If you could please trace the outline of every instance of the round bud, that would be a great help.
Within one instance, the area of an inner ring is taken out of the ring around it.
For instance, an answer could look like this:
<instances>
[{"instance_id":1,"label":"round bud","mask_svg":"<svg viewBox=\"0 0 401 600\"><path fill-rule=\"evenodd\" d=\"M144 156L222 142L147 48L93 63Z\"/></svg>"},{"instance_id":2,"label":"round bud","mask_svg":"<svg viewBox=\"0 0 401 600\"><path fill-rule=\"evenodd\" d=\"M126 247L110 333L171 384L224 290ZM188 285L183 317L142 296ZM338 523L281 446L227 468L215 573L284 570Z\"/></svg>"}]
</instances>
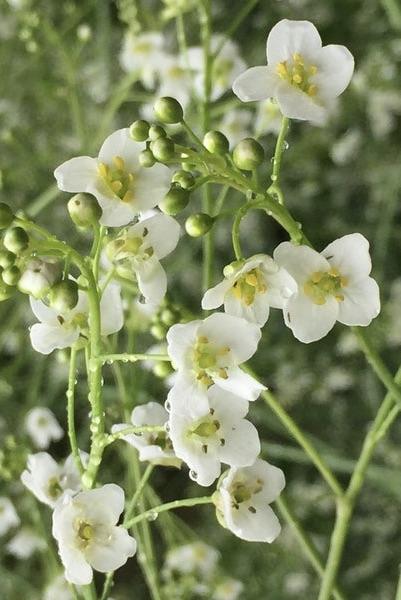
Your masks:
<instances>
[{"instance_id":1,"label":"round bud","mask_svg":"<svg viewBox=\"0 0 401 600\"><path fill-rule=\"evenodd\" d=\"M173 369L169 363L167 362L159 362L154 365L153 370L154 375L158 377L163 379L163 378L167 377L173 373Z\"/></svg>"},{"instance_id":2,"label":"round bud","mask_svg":"<svg viewBox=\"0 0 401 600\"><path fill-rule=\"evenodd\" d=\"M198 213L189 216L186 221L185 226L186 232L192 237L200 237L204 235L209 232L213 225L214 219L210 215L203 213Z\"/></svg>"},{"instance_id":3,"label":"round bud","mask_svg":"<svg viewBox=\"0 0 401 600\"><path fill-rule=\"evenodd\" d=\"M185 170L180 170L173 174L172 182L180 185L180 187L186 190L190 189L195 183L195 179L192 173L184 171Z\"/></svg>"},{"instance_id":4,"label":"round bud","mask_svg":"<svg viewBox=\"0 0 401 600\"><path fill-rule=\"evenodd\" d=\"M177 319L177 315L171 309L167 308L162 311L162 312L160 316L161 321L167 326L169 327L173 325L176 321Z\"/></svg>"},{"instance_id":5,"label":"round bud","mask_svg":"<svg viewBox=\"0 0 401 600\"><path fill-rule=\"evenodd\" d=\"M73 196L69 201L67 205L69 214L73 222L80 227L87 228L97 223L102 215L102 211L96 199L91 194L80 193Z\"/></svg>"},{"instance_id":6,"label":"round bud","mask_svg":"<svg viewBox=\"0 0 401 600\"><path fill-rule=\"evenodd\" d=\"M152 167L155 163L155 158L153 154L150 149L146 148L148 149L143 150L139 155L139 163L142 167L147 168L148 168Z\"/></svg>"},{"instance_id":7,"label":"round bud","mask_svg":"<svg viewBox=\"0 0 401 600\"><path fill-rule=\"evenodd\" d=\"M150 140L154 141L159 138L162 137L166 137L167 135L166 131L161 126L155 125L151 125L149 129L149 136Z\"/></svg>"},{"instance_id":8,"label":"round bud","mask_svg":"<svg viewBox=\"0 0 401 600\"><path fill-rule=\"evenodd\" d=\"M233 155L234 164L240 169L249 171L253 170L263 162L264 158L264 149L257 141L252 138L245 138L237 144L234 150Z\"/></svg>"},{"instance_id":9,"label":"round bud","mask_svg":"<svg viewBox=\"0 0 401 600\"><path fill-rule=\"evenodd\" d=\"M179 102L175 99L171 97L162 97L155 102L154 109L155 113L158 119L162 122L168 124L175 124L181 122L183 119L183 111L182 107Z\"/></svg>"},{"instance_id":10,"label":"round bud","mask_svg":"<svg viewBox=\"0 0 401 600\"><path fill-rule=\"evenodd\" d=\"M0 250L0 268L1 266L4 270L5 269L13 265L16 259L16 255L12 252L5 250Z\"/></svg>"},{"instance_id":11,"label":"round bud","mask_svg":"<svg viewBox=\"0 0 401 600\"><path fill-rule=\"evenodd\" d=\"M171 215L175 215L182 211L188 205L190 193L177 185L173 185L164 197L159 203L159 208L166 214Z\"/></svg>"},{"instance_id":12,"label":"round bud","mask_svg":"<svg viewBox=\"0 0 401 600\"><path fill-rule=\"evenodd\" d=\"M225 154L229 151L229 142L226 136L220 131L213 130L206 133L203 140L203 144L210 153L222 155Z\"/></svg>"},{"instance_id":13,"label":"round bud","mask_svg":"<svg viewBox=\"0 0 401 600\"><path fill-rule=\"evenodd\" d=\"M150 148L155 158L159 161L163 161L168 160L174 156L174 152L175 148L174 143L170 138L164 137L160 137L154 141L150 143Z\"/></svg>"},{"instance_id":14,"label":"round bud","mask_svg":"<svg viewBox=\"0 0 401 600\"><path fill-rule=\"evenodd\" d=\"M23 228L19 227L14 227L7 230L4 236L3 244L7 250L16 254L24 250L28 247L29 243L29 236Z\"/></svg>"},{"instance_id":15,"label":"round bud","mask_svg":"<svg viewBox=\"0 0 401 600\"><path fill-rule=\"evenodd\" d=\"M49 297L50 305L56 310L62 313L72 309L78 304L78 284L72 280L64 280L55 284L50 290Z\"/></svg>"},{"instance_id":16,"label":"round bud","mask_svg":"<svg viewBox=\"0 0 401 600\"><path fill-rule=\"evenodd\" d=\"M11 209L7 204L0 202L0 229L2 229L6 228L10 226L14 218L14 215Z\"/></svg>"},{"instance_id":17,"label":"round bud","mask_svg":"<svg viewBox=\"0 0 401 600\"><path fill-rule=\"evenodd\" d=\"M129 130L131 138L139 142L147 140L149 136L149 130L150 126L148 122L144 120L137 120L131 124Z\"/></svg>"},{"instance_id":18,"label":"round bud","mask_svg":"<svg viewBox=\"0 0 401 600\"><path fill-rule=\"evenodd\" d=\"M20 272L19 268L14 265L14 266L9 267L2 271L1 275L3 282L7 285L11 286L15 286L18 282L21 276L21 272Z\"/></svg>"},{"instance_id":19,"label":"round bud","mask_svg":"<svg viewBox=\"0 0 401 600\"><path fill-rule=\"evenodd\" d=\"M15 288L4 283L5 282L0 281L0 301L2 301L6 300L12 296L15 291Z\"/></svg>"},{"instance_id":20,"label":"round bud","mask_svg":"<svg viewBox=\"0 0 401 600\"><path fill-rule=\"evenodd\" d=\"M150 328L150 332L152 336L153 336L158 340L164 340L166 335L166 330L164 326L160 323L156 323Z\"/></svg>"}]
</instances>

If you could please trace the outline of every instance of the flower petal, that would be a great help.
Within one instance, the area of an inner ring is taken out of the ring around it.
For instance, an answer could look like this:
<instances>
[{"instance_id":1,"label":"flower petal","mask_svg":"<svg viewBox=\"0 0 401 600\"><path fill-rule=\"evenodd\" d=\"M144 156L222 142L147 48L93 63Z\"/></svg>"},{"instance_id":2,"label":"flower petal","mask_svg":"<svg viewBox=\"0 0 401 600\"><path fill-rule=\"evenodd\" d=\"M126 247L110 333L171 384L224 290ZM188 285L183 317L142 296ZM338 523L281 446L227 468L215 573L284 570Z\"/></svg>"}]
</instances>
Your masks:
<instances>
[{"instance_id":1,"label":"flower petal","mask_svg":"<svg viewBox=\"0 0 401 600\"><path fill-rule=\"evenodd\" d=\"M89 563L96 571L105 572L115 571L126 563L128 558L134 556L137 547L136 540L130 536L127 530L123 526L113 528L105 543L94 543L89 545L85 552L85 556Z\"/></svg>"},{"instance_id":2,"label":"flower petal","mask_svg":"<svg viewBox=\"0 0 401 600\"><path fill-rule=\"evenodd\" d=\"M171 185L171 178L172 174L170 169L162 164L158 163L150 168L142 168L137 174L134 184L134 205L138 212L142 212L153 208L160 203L169 190Z\"/></svg>"},{"instance_id":3,"label":"flower petal","mask_svg":"<svg viewBox=\"0 0 401 600\"><path fill-rule=\"evenodd\" d=\"M124 492L121 487L115 484L106 484L99 488L81 492L74 498L74 502L78 502L90 510L90 516L93 522L114 525L118 522L120 516L124 509Z\"/></svg>"},{"instance_id":4,"label":"flower petal","mask_svg":"<svg viewBox=\"0 0 401 600\"><path fill-rule=\"evenodd\" d=\"M230 353L234 363L239 365L249 359L255 353L262 334L258 326L243 319L223 313L215 313L205 319L199 329L200 334L214 341L221 346L226 346L230 349Z\"/></svg>"},{"instance_id":5,"label":"flower petal","mask_svg":"<svg viewBox=\"0 0 401 600\"><path fill-rule=\"evenodd\" d=\"M324 124L327 119L328 113L327 108L318 103L307 94L285 81L281 81L277 87L276 92L276 98L283 116L293 119L306 120L318 125Z\"/></svg>"},{"instance_id":6,"label":"flower petal","mask_svg":"<svg viewBox=\"0 0 401 600\"><path fill-rule=\"evenodd\" d=\"M310 21L298 21L283 19L276 24L270 32L267 41L267 56L268 64L274 67L277 63L291 59L294 53L299 53L309 62L313 62L322 45L320 36L315 26Z\"/></svg>"},{"instance_id":7,"label":"flower petal","mask_svg":"<svg viewBox=\"0 0 401 600\"><path fill-rule=\"evenodd\" d=\"M43 323L35 323L30 330L30 337L32 346L36 351L46 355L50 354L54 349L63 349L72 346L76 342L79 337L79 328L63 328L62 326L50 325Z\"/></svg>"},{"instance_id":8,"label":"flower petal","mask_svg":"<svg viewBox=\"0 0 401 600\"><path fill-rule=\"evenodd\" d=\"M262 391L266 389L266 387L258 382L258 381L243 371L238 366L227 370L228 378L226 379L215 377L214 380L219 387L232 393L235 395L240 397L249 401L253 401L257 399Z\"/></svg>"},{"instance_id":9,"label":"flower petal","mask_svg":"<svg viewBox=\"0 0 401 600\"><path fill-rule=\"evenodd\" d=\"M195 342L198 331L202 323L202 320L194 320L188 323L172 325L166 335L167 343L167 350L169 355L173 362L173 366L178 369L184 368L191 365L191 361L189 356L191 348Z\"/></svg>"},{"instance_id":10,"label":"flower petal","mask_svg":"<svg viewBox=\"0 0 401 600\"><path fill-rule=\"evenodd\" d=\"M138 158L142 148L140 144L132 139L129 134L129 128L122 128L112 133L103 143L99 152L99 161L112 166L114 157L120 157L124 160L127 171L134 173L139 169L139 163Z\"/></svg>"},{"instance_id":11,"label":"flower petal","mask_svg":"<svg viewBox=\"0 0 401 600\"><path fill-rule=\"evenodd\" d=\"M155 256L137 265L136 273L138 282L138 286L142 294L145 298L147 302L158 305L163 299L166 293L167 287L167 277L164 269Z\"/></svg>"},{"instance_id":12,"label":"flower petal","mask_svg":"<svg viewBox=\"0 0 401 600\"><path fill-rule=\"evenodd\" d=\"M316 341L324 337L333 327L338 317L339 309L339 302L333 297L328 297L324 305L318 305L314 303L307 297L303 294L299 293L290 298L283 311L286 325L291 329L295 337L302 342L307 343Z\"/></svg>"},{"instance_id":13,"label":"flower petal","mask_svg":"<svg viewBox=\"0 0 401 600\"><path fill-rule=\"evenodd\" d=\"M101 320L101 332L103 336L107 336L117 332L123 327L124 321L120 286L114 283L109 283L104 291L100 302Z\"/></svg>"},{"instance_id":14,"label":"flower petal","mask_svg":"<svg viewBox=\"0 0 401 600\"><path fill-rule=\"evenodd\" d=\"M380 293L378 283L372 278L368 277L343 288L344 297L344 301L339 303L339 311L338 320L345 325L356 326L367 326L380 312Z\"/></svg>"},{"instance_id":15,"label":"flower petal","mask_svg":"<svg viewBox=\"0 0 401 600\"><path fill-rule=\"evenodd\" d=\"M261 448L257 428L247 420L242 419L233 426L232 430L229 434L225 433L225 445L220 449L219 456L221 461L231 466L242 467L252 465L255 461L260 452Z\"/></svg>"},{"instance_id":16,"label":"flower petal","mask_svg":"<svg viewBox=\"0 0 401 600\"><path fill-rule=\"evenodd\" d=\"M358 233L346 235L334 241L326 247L322 253L329 262L331 266L336 268L342 276L357 281L364 278L370 274L372 265L369 250L369 242L364 236Z\"/></svg>"},{"instance_id":17,"label":"flower petal","mask_svg":"<svg viewBox=\"0 0 401 600\"><path fill-rule=\"evenodd\" d=\"M329 45L322 48L315 63L317 69L317 73L313 78L313 84L316 85L319 91L319 97L328 98L338 97L348 86L352 77L354 69L354 59L351 53L346 47L339 45Z\"/></svg>"},{"instance_id":18,"label":"flower petal","mask_svg":"<svg viewBox=\"0 0 401 600\"><path fill-rule=\"evenodd\" d=\"M163 214L157 214L149 218L145 219L130 229L129 234L137 227L141 232L140 237L142 237L145 227L148 232L144 239L144 247L152 247L156 255L159 260L171 253L177 246L180 234L180 225L173 217Z\"/></svg>"},{"instance_id":19,"label":"flower petal","mask_svg":"<svg viewBox=\"0 0 401 600\"><path fill-rule=\"evenodd\" d=\"M86 192L90 192L94 182L98 178L97 167L97 163L96 159L86 156L72 158L65 162L55 169L54 174L57 181L57 184L60 190L73 193Z\"/></svg>"},{"instance_id":20,"label":"flower petal","mask_svg":"<svg viewBox=\"0 0 401 600\"><path fill-rule=\"evenodd\" d=\"M84 555L75 548L71 548L63 544L64 545L59 545L59 554L65 570L65 577L68 582L77 585L86 585L91 583L93 578L93 572L91 567L85 559Z\"/></svg>"},{"instance_id":21,"label":"flower petal","mask_svg":"<svg viewBox=\"0 0 401 600\"><path fill-rule=\"evenodd\" d=\"M220 307L224 302L225 296L232 284L229 280L225 279L219 283L206 291L202 299L202 308L205 310L210 310Z\"/></svg>"},{"instance_id":22,"label":"flower petal","mask_svg":"<svg viewBox=\"0 0 401 600\"><path fill-rule=\"evenodd\" d=\"M274 260L290 274L299 284L303 284L309 278L312 273L320 271L329 271L331 267L329 262L320 254L308 246L303 245L298 246L290 242L283 242L274 250Z\"/></svg>"},{"instance_id":23,"label":"flower petal","mask_svg":"<svg viewBox=\"0 0 401 600\"><path fill-rule=\"evenodd\" d=\"M236 78L233 83L232 88L235 95L243 102L264 100L274 96L276 87L279 82L278 76L273 73L269 67L265 66L256 66L247 70Z\"/></svg>"}]
</instances>

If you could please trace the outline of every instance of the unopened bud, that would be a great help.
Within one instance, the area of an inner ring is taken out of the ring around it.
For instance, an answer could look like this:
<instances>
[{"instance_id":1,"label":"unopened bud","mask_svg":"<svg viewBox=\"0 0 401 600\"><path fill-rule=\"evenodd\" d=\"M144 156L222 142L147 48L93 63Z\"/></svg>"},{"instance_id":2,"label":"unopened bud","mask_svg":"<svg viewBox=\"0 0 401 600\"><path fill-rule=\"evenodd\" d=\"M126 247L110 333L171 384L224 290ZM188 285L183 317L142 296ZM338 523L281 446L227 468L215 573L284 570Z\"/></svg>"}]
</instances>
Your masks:
<instances>
[{"instance_id":1,"label":"unopened bud","mask_svg":"<svg viewBox=\"0 0 401 600\"><path fill-rule=\"evenodd\" d=\"M94 225L99 222L99 220L102 214L102 210L94 196L84 193L80 193L73 196L69 201L67 206L69 214L73 222L79 227L87 228Z\"/></svg>"},{"instance_id":2,"label":"unopened bud","mask_svg":"<svg viewBox=\"0 0 401 600\"><path fill-rule=\"evenodd\" d=\"M149 130L150 126L148 122L144 120L137 120L131 124L129 131L132 139L139 142L148 140L149 135Z\"/></svg>"},{"instance_id":3,"label":"unopened bud","mask_svg":"<svg viewBox=\"0 0 401 600\"><path fill-rule=\"evenodd\" d=\"M203 213L198 213L189 216L186 221L185 226L186 232L192 237L200 237L204 235L209 232L213 225L214 219L210 215Z\"/></svg>"},{"instance_id":4,"label":"unopened bud","mask_svg":"<svg viewBox=\"0 0 401 600\"><path fill-rule=\"evenodd\" d=\"M190 195L188 191L184 189L177 185L173 185L164 197L159 204L159 208L166 214L174 216L180 212L185 209L188 204Z\"/></svg>"},{"instance_id":5,"label":"unopened bud","mask_svg":"<svg viewBox=\"0 0 401 600\"><path fill-rule=\"evenodd\" d=\"M0 229L3 229L9 227L14 219L14 215L10 207L6 204L1 202L0 205Z\"/></svg>"},{"instance_id":6,"label":"unopened bud","mask_svg":"<svg viewBox=\"0 0 401 600\"><path fill-rule=\"evenodd\" d=\"M184 170L180 170L175 173L174 174L172 180L173 183L178 183L180 187L186 190L190 189L195 183L195 179L191 172L187 172Z\"/></svg>"},{"instance_id":7,"label":"unopened bud","mask_svg":"<svg viewBox=\"0 0 401 600\"><path fill-rule=\"evenodd\" d=\"M157 118L162 122L168 124L175 124L181 122L183 119L183 110L181 104L175 99L171 97L162 97L155 102L154 109Z\"/></svg>"},{"instance_id":8,"label":"unopened bud","mask_svg":"<svg viewBox=\"0 0 401 600\"><path fill-rule=\"evenodd\" d=\"M55 284L50 290L49 297L50 305L56 310L62 313L72 309L78 304L78 284L72 280L64 280Z\"/></svg>"},{"instance_id":9,"label":"unopened bud","mask_svg":"<svg viewBox=\"0 0 401 600\"><path fill-rule=\"evenodd\" d=\"M203 140L203 144L210 153L222 155L226 154L229 150L229 142L226 136L220 131L213 130L206 133Z\"/></svg>"},{"instance_id":10,"label":"unopened bud","mask_svg":"<svg viewBox=\"0 0 401 600\"><path fill-rule=\"evenodd\" d=\"M170 159L174 156L174 152L175 148L174 143L170 138L164 137L160 137L151 143L150 148L155 159L162 162Z\"/></svg>"},{"instance_id":11,"label":"unopened bud","mask_svg":"<svg viewBox=\"0 0 401 600\"><path fill-rule=\"evenodd\" d=\"M18 282L21 276L21 272L20 272L19 268L14 265L3 270L1 274L2 279L5 284L9 286L15 286Z\"/></svg>"},{"instance_id":12,"label":"unopened bud","mask_svg":"<svg viewBox=\"0 0 401 600\"><path fill-rule=\"evenodd\" d=\"M252 171L262 163L264 159L264 149L254 138L245 138L237 144L234 150L233 155L234 164L240 169L250 171Z\"/></svg>"},{"instance_id":13,"label":"unopened bud","mask_svg":"<svg viewBox=\"0 0 401 600\"><path fill-rule=\"evenodd\" d=\"M13 253L17 254L24 250L28 247L29 243L29 236L23 228L19 227L14 227L7 230L4 236L3 244L6 249Z\"/></svg>"},{"instance_id":14,"label":"unopened bud","mask_svg":"<svg viewBox=\"0 0 401 600\"><path fill-rule=\"evenodd\" d=\"M149 138L151 141L155 141L157 139L161 137L165 137L168 135L167 134L163 127L162 127L158 125L151 125L149 131Z\"/></svg>"},{"instance_id":15,"label":"unopened bud","mask_svg":"<svg viewBox=\"0 0 401 600\"><path fill-rule=\"evenodd\" d=\"M145 168L149 168L153 166L155 163L155 158L151 150L147 148L147 149L143 150L139 155L139 162L141 166Z\"/></svg>"}]
</instances>

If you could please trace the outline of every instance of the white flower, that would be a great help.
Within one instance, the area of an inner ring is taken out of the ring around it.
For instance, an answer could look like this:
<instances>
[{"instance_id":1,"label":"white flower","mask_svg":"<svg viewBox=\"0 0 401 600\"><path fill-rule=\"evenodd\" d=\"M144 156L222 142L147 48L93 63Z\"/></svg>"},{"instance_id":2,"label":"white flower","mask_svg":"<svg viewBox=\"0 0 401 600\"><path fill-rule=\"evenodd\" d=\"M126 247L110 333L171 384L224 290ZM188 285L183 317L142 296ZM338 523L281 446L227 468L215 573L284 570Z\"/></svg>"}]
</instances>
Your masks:
<instances>
[{"instance_id":1,"label":"white flower","mask_svg":"<svg viewBox=\"0 0 401 600\"><path fill-rule=\"evenodd\" d=\"M51 411L46 407L35 407L28 412L25 419L25 428L35 445L39 448L43 449L47 449L52 441L58 441L63 437L64 433L52 411Z\"/></svg>"},{"instance_id":2,"label":"white flower","mask_svg":"<svg viewBox=\"0 0 401 600\"><path fill-rule=\"evenodd\" d=\"M221 462L233 466L245 466L253 464L260 451L260 444L257 431L253 424L244 419L248 411L248 401L243 399L214 385L208 389L208 406L194 402L190 402L172 387L168 399L171 409L169 420L169 433L176 455L186 463L190 470L190 477L202 486L210 486L221 473Z\"/></svg>"},{"instance_id":3,"label":"white flower","mask_svg":"<svg viewBox=\"0 0 401 600\"><path fill-rule=\"evenodd\" d=\"M123 69L129 73L136 73L139 79L146 89L154 89L160 68L160 63L163 57L163 48L164 40L162 34L158 32L146 32L135 35L129 30L125 35L122 50L120 56L120 62Z\"/></svg>"},{"instance_id":4,"label":"white flower","mask_svg":"<svg viewBox=\"0 0 401 600\"><path fill-rule=\"evenodd\" d=\"M270 306L282 309L285 301L296 291L297 286L293 278L283 269L278 266L272 258L266 255L260 254L243 261L238 261L224 268L225 279L214 287L207 291L202 300L202 308L208 310L217 308L223 304L226 313L243 318L262 327L268 319Z\"/></svg>"},{"instance_id":5,"label":"white flower","mask_svg":"<svg viewBox=\"0 0 401 600\"><path fill-rule=\"evenodd\" d=\"M128 127L114 132L105 140L100 150L98 158L93 158L86 156L77 157L65 162L56 169L54 173L59 189L73 193L86 192L94 195L103 211L100 221L104 226L117 227L128 224L139 212L155 207L169 190L171 179L170 171L165 165L156 164L151 168L140 167L138 157L143 147L131 139Z\"/></svg>"},{"instance_id":6,"label":"white flower","mask_svg":"<svg viewBox=\"0 0 401 600\"><path fill-rule=\"evenodd\" d=\"M66 495L62 501L57 504L53 514L53 535L58 543L60 557L65 569L65 578L71 583L79 585L89 584L93 577L93 569L102 572L114 571L126 563L127 559L135 554L136 548L136 540L130 536L124 527L116 525L124 508L124 491L118 486L114 484L106 484L100 488L81 492L73 497Z\"/></svg>"},{"instance_id":7,"label":"white flower","mask_svg":"<svg viewBox=\"0 0 401 600\"><path fill-rule=\"evenodd\" d=\"M259 66L250 68L237 78L233 85L233 92L243 101L264 100L268 98L276 99L283 115L290 118L305 120L320 124L326 120L331 103L347 88L353 73L354 60L348 49L343 46L335 45L322 46L320 35L314 25L307 21L292 21L285 19L275 25L268 36L267 45L267 66Z\"/></svg>"},{"instance_id":8,"label":"white flower","mask_svg":"<svg viewBox=\"0 0 401 600\"><path fill-rule=\"evenodd\" d=\"M159 261L172 252L178 243L180 232L180 226L174 218L164 214L157 214L139 222L128 229L120 236L108 244L107 251L110 259L116 264L118 272L123 276L132 277L132 271L136 274L139 290L148 303L159 305L165 295L167 288L167 276Z\"/></svg>"},{"instance_id":9,"label":"white flower","mask_svg":"<svg viewBox=\"0 0 401 600\"><path fill-rule=\"evenodd\" d=\"M205 394L207 388L214 383L221 388L231 392L247 400L256 400L264 387L253 378L240 369L239 365L249 359L255 353L261 334L259 327L243 319L222 313L215 313L205 319L192 321L188 323L172 325L167 334L168 353L173 363L178 372L174 388L176 396L181 396L191 403L197 403L207 406Z\"/></svg>"},{"instance_id":10,"label":"white flower","mask_svg":"<svg viewBox=\"0 0 401 600\"><path fill-rule=\"evenodd\" d=\"M37 259L32 259L27 265L18 283L18 288L24 293L30 294L35 298L39 298L43 297L61 274L60 264L49 261L45 261Z\"/></svg>"},{"instance_id":11,"label":"white flower","mask_svg":"<svg viewBox=\"0 0 401 600\"><path fill-rule=\"evenodd\" d=\"M247 541L264 542L272 543L277 537L281 529L279 521L269 504L278 498L285 485L284 473L278 468L258 458L253 466L242 468L231 468L223 475L219 482L218 490L215 494L218 521L238 537Z\"/></svg>"},{"instance_id":12,"label":"white flower","mask_svg":"<svg viewBox=\"0 0 401 600\"><path fill-rule=\"evenodd\" d=\"M42 502L53 507L67 490L74 493L79 491L81 487L81 483L80 474L75 463L74 457L71 454L66 460L62 467L47 453L43 452L28 455L27 468L21 475L21 482ZM86 454L82 453L81 458L86 459Z\"/></svg>"},{"instance_id":13,"label":"white flower","mask_svg":"<svg viewBox=\"0 0 401 600\"><path fill-rule=\"evenodd\" d=\"M374 136L378 139L383 139L391 133L397 125L397 116L401 115L401 95L398 90L375 90L369 89L367 96L368 105L367 110L371 128Z\"/></svg>"},{"instance_id":14,"label":"white flower","mask_svg":"<svg viewBox=\"0 0 401 600\"><path fill-rule=\"evenodd\" d=\"M173 97L185 108L189 103L191 96L191 76L182 57L165 54L160 62L160 79L161 83L157 93L158 97L168 96Z\"/></svg>"},{"instance_id":15,"label":"white flower","mask_svg":"<svg viewBox=\"0 0 401 600\"><path fill-rule=\"evenodd\" d=\"M23 528L12 538L6 546L7 551L18 559L28 559L37 551L43 551L46 547L46 541L28 528Z\"/></svg>"},{"instance_id":16,"label":"white flower","mask_svg":"<svg viewBox=\"0 0 401 600\"><path fill-rule=\"evenodd\" d=\"M231 578L227 578L217 585L215 590L212 596L211 600L239 600L240 594L244 591L244 587L243 583L237 580Z\"/></svg>"},{"instance_id":17,"label":"white flower","mask_svg":"<svg viewBox=\"0 0 401 600\"><path fill-rule=\"evenodd\" d=\"M73 600L73 597L69 587L64 577L60 575L53 580L50 585L47 586L44 593L44 600Z\"/></svg>"},{"instance_id":18,"label":"white flower","mask_svg":"<svg viewBox=\"0 0 401 600\"><path fill-rule=\"evenodd\" d=\"M229 139L231 147L235 145L243 139L250 136L250 128L253 118L253 114L247 110L236 109L227 111L219 125L219 130Z\"/></svg>"},{"instance_id":19,"label":"white flower","mask_svg":"<svg viewBox=\"0 0 401 600\"><path fill-rule=\"evenodd\" d=\"M48 354L57 349L61 349L72 346L78 339L81 333L87 337L88 321L88 300L86 292L79 291L79 299L77 305L71 310L61 313L41 301L30 298L31 309L40 322L33 325L30 330L30 337L33 348L43 354ZM119 285L111 282L104 291L100 302L101 320L101 335L107 336L120 330L123 325L123 312Z\"/></svg>"},{"instance_id":20,"label":"white flower","mask_svg":"<svg viewBox=\"0 0 401 600\"><path fill-rule=\"evenodd\" d=\"M297 246L289 242L281 243L274 252L274 259L292 275L298 284L298 292L289 298L284 307L284 316L286 325L291 328L295 337L305 343L313 342L325 336L332 328L337 320L346 325L366 326L380 313L380 302L379 289L376 281L369 276L372 267L369 252L369 243L361 234L355 233L343 237L329 244L321 254L307 246Z\"/></svg>"},{"instance_id":21,"label":"white flower","mask_svg":"<svg viewBox=\"0 0 401 600\"><path fill-rule=\"evenodd\" d=\"M170 439L166 432L149 433L138 434L127 434L122 438L138 450L140 460L149 462L156 465L173 466L179 467L182 461L175 456ZM167 422L169 415L165 408L161 405L155 402L148 402L147 404L135 407L132 412L131 417L131 421L132 425L137 427L146 426L164 426ZM117 424L112 427L113 433L126 429L131 426L128 424Z\"/></svg>"},{"instance_id":22,"label":"white flower","mask_svg":"<svg viewBox=\"0 0 401 600\"><path fill-rule=\"evenodd\" d=\"M19 525L21 523L14 506L8 497L2 496L0 499L0 536L5 535L10 529Z\"/></svg>"},{"instance_id":23,"label":"white flower","mask_svg":"<svg viewBox=\"0 0 401 600\"><path fill-rule=\"evenodd\" d=\"M195 573L206 577L212 573L216 567L219 557L219 552L214 548L200 541L197 541L192 543L183 545L172 549L167 553L166 560L166 568L170 571L183 574Z\"/></svg>"},{"instance_id":24,"label":"white flower","mask_svg":"<svg viewBox=\"0 0 401 600\"><path fill-rule=\"evenodd\" d=\"M255 132L258 137L270 133L278 135L280 131L282 116L280 109L277 103L270 98L258 104L258 105L255 123Z\"/></svg>"}]
</instances>

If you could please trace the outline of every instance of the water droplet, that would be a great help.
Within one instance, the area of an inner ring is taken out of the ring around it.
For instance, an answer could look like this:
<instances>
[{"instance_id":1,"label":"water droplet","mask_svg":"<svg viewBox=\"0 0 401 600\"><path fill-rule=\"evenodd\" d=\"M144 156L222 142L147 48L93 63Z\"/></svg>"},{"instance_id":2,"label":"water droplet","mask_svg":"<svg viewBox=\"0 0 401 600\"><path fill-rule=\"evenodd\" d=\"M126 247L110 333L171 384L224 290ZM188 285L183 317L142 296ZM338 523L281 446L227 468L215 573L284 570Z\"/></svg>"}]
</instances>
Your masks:
<instances>
[{"instance_id":1,"label":"water droplet","mask_svg":"<svg viewBox=\"0 0 401 600\"><path fill-rule=\"evenodd\" d=\"M164 405L167 412L170 412L171 408L171 404L169 400L166 400Z\"/></svg>"},{"instance_id":2,"label":"water droplet","mask_svg":"<svg viewBox=\"0 0 401 600\"><path fill-rule=\"evenodd\" d=\"M147 518L148 521L155 521L158 517L158 513L156 511L152 511L148 513Z\"/></svg>"},{"instance_id":3,"label":"water droplet","mask_svg":"<svg viewBox=\"0 0 401 600\"><path fill-rule=\"evenodd\" d=\"M289 148L289 143L285 140L283 143L283 150L288 150Z\"/></svg>"}]
</instances>

